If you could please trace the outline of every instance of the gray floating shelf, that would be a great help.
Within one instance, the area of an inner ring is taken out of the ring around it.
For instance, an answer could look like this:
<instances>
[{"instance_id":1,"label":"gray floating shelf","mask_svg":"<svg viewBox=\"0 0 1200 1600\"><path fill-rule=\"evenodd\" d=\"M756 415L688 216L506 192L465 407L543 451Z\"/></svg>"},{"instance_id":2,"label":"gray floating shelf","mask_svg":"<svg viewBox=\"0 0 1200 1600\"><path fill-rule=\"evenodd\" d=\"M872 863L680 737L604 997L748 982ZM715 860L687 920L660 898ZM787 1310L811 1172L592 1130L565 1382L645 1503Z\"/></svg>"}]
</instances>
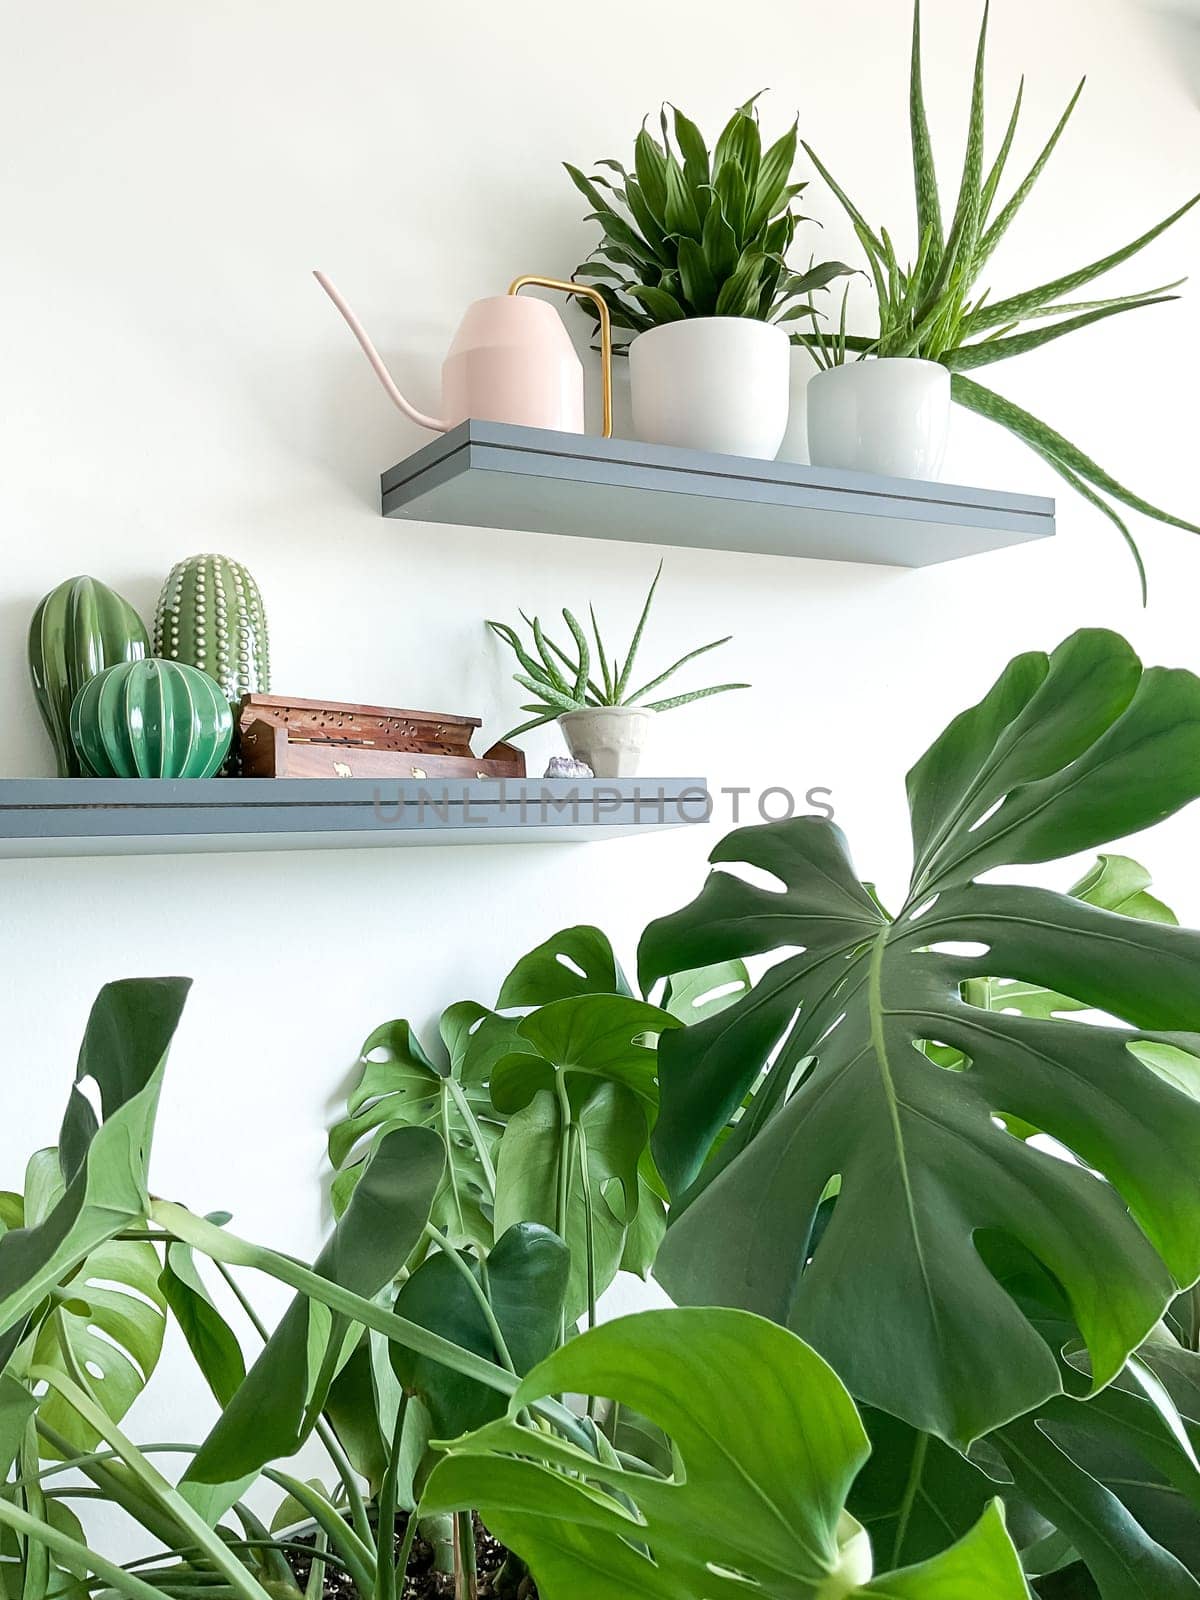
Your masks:
<instances>
[{"instance_id":1,"label":"gray floating shelf","mask_svg":"<svg viewBox=\"0 0 1200 1600\"><path fill-rule=\"evenodd\" d=\"M382 475L383 514L412 520L752 553L914 567L930 565L1054 535L1055 502L1039 497L716 454L469 419Z\"/></svg>"},{"instance_id":2,"label":"gray floating shelf","mask_svg":"<svg viewBox=\"0 0 1200 1600\"><path fill-rule=\"evenodd\" d=\"M234 779L178 780L0 779L0 858L427 845L592 841L706 820L706 786L704 778L645 778L617 780L381 781L366 779Z\"/></svg>"}]
</instances>

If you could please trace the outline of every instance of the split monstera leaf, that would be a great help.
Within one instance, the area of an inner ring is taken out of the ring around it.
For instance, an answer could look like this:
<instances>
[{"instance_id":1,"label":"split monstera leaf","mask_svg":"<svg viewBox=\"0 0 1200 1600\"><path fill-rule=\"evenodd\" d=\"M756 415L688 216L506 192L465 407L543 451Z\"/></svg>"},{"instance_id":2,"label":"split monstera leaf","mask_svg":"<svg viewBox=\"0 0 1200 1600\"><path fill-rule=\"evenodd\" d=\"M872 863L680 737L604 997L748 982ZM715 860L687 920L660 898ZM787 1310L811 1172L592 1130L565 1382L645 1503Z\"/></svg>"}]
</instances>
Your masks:
<instances>
[{"instance_id":1,"label":"split monstera leaf","mask_svg":"<svg viewBox=\"0 0 1200 1600\"><path fill-rule=\"evenodd\" d=\"M1142 1058L1147 1049L1200 1058L1200 935L1162 922L1139 920L1043 889L980 881L992 869L1051 860L1133 833L1169 815L1200 792L1200 681L1186 672L1146 669L1117 635L1085 630L1052 653L1018 656L981 703L956 719L908 775L915 862L906 902L893 919L855 874L838 828L812 817L732 833L712 854L716 870L693 905L649 926L639 954L643 983L704 963L793 948L744 998L712 1019L662 1039L655 1156L677 1202L656 1272L677 1301L745 1306L791 1328L826 1356L858 1399L960 1447L1065 1392L1061 1356L1000 1281L1017 1261L1059 1287L1096 1389L1113 1380L1180 1288L1200 1276L1200 1103ZM1023 1016L970 1003L965 986L986 978L1038 985L1113 1019L1107 1026L1063 1016ZM1010 1130L1011 1118L1055 1140L1076 1158L1067 1161ZM765 890L723 869L745 864L773 875L780 887ZM938 1064L938 1052L952 1051L958 1070Z\"/></svg>"}]
</instances>

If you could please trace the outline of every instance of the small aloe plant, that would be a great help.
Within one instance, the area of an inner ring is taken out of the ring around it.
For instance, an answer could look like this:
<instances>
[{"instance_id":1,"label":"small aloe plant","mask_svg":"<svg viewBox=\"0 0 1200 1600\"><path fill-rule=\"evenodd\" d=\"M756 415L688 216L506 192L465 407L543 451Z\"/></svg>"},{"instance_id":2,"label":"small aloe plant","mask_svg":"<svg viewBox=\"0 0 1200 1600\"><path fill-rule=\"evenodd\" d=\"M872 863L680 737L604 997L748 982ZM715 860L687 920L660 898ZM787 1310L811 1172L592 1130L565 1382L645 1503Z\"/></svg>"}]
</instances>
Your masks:
<instances>
[{"instance_id":1,"label":"small aloe plant","mask_svg":"<svg viewBox=\"0 0 1200 1600\"><path fill-rule=\"evenodd\" d=\"M868 263L878 308L879 333L872 335L847 334L845 296L837 329L824 325L810 295L781 314L780 321L809 320L813 328L793 337L808 347L820 369L871 356L924 358L950 369L954 401L1012 432L1119 529L1134 555L1145 596L1145 574L1140 554L1118 505L1194 533L1198 526L1159 508L1125 487L1055 429L967 375L980 367L1021 355L1111 317L1169 302L1183 279L1143 291L1085 300L1075 298L1080 289L1132 258L1188 213L1200 198L1196 194L1135 239L1076 270L1016 294L994 299L979 282L995 251L1046 167L1077 105L1084 86L1081 80L1035 161L1002 204L1000 188L1022 109L1023 79L996 154L989 164L985 159L984 112L988 9L985 3L976 52L966 147L956 203L946 222L925 108L921 51L920 0L914 2L910 74L910 126L914 175L917 252L915 262L903 266L887 228L874 229L808 144L802 147L848 216Z\"/></svg>"},{"instance_id":2,"label":"small aloe plant","mask_svg":"<svg viewBox=\"0 0 1200 1600\"><path fill-rule=\"evenodd\" d=\"M594 656L585 631L572 612L563 607L562 615L575 644L574 655L547 636L538 618L520 614L532 634L532 649L527 648L515 628L490 619L486 625L512 650L522 670L514 672L514 680L538 698L521 707L534 716L504 736L506 741L556 719L562 713L588 707L641 705L650 710L665 711L713 695L751 686L745 683L724 683L649 702L645 697L666 682L685 664L729 641L730 635L691 650L665 670L631 692L632 671L662 569L660 561L624 659L606 647L592 605L588 609L595 646ZM593 677L593 660L598 670Z\"/></svg>"}]
</instances>

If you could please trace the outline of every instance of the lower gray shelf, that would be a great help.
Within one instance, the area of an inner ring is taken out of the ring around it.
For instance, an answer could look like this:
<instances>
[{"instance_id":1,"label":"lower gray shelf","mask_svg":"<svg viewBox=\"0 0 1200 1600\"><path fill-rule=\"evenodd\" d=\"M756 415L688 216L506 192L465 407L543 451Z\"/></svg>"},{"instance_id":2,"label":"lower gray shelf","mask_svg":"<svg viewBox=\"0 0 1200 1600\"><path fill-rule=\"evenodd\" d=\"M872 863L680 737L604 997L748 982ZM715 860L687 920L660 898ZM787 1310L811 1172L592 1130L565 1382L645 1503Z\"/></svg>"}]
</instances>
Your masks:
<instances>
[{"instance_id":1,"label":"lower gray shelf","mask_svg":"<svg viewBox=\"0 0 1200 1600\"><path fill-rule=\"evenodd\" d=\"M927 566L1054 535L1055 502L1042 497L716 454L634 441L467 420L382 475L382 506L385 516L420 521L760 554L914 567Z\"/></svg>"},{"instance_id":2,"label":"lower gray shelf","mask_svg":"<svg viewBox=\"0 0 1200 1600\"><path fill-rule=\"evenodd\" d=\"M367 779L235 779L177 780L0 779L0 857L33 857L393 846L593 841L705 821L709 805L704 778L380 782Z\"/></svg>"}]
</instances>

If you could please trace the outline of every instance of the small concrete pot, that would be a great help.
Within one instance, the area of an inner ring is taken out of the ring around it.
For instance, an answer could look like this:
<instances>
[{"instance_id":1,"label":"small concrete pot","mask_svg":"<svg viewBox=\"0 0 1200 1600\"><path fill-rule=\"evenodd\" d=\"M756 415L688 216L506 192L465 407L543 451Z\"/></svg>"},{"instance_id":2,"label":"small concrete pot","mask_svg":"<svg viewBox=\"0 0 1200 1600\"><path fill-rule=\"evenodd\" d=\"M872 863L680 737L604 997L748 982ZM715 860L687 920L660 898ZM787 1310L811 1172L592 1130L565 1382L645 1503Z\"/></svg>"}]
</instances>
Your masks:
<instances>
[{"instance_id":1,"label":"small concrete pot","mask_svg":"<svg viewBox=\"0 0 1200 1600\"><path fill-rule=\"evenodd\" d=\"M589 707L564 713L557 718L572 757L589 765L597 778L631 777L637 773L642 752L647 742L655 713L641 706Z\"/></svg>"}]
</instances>

